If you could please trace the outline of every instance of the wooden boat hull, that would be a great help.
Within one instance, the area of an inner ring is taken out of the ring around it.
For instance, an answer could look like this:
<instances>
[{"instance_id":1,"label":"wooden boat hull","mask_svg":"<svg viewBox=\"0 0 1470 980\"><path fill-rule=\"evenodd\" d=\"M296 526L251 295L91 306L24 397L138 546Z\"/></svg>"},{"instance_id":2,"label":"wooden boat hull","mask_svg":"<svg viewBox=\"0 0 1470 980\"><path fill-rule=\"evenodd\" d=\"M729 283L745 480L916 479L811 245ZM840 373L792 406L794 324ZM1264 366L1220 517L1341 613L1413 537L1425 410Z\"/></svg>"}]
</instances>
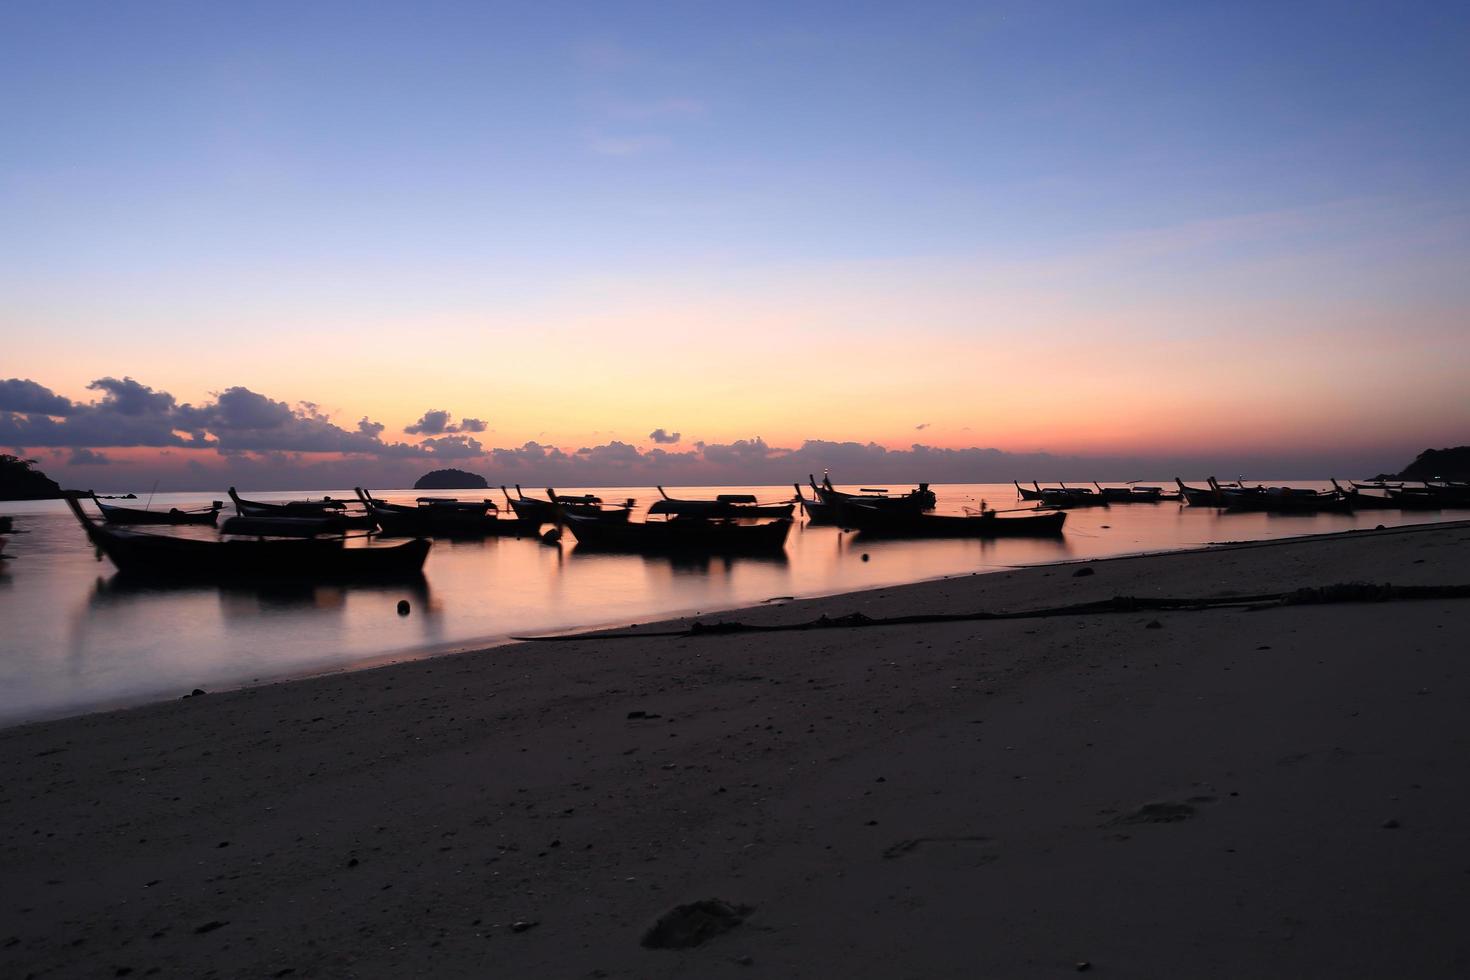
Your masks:
<instances>
[{"instance_id":1,"label":"wooden boat hull","mask_svg":"<svg viewBox=\"0 0 1470 980\"><path fill-rule=\"evenodd\" d=\"M501 520L495 503L487 500L479 503L429 498L419 498L415 506L381 502L359 487L354 490L385 536L401 537L481 538L495 536L521 536L534 533L536 528L516 519Z\"/></svg>"},{"instance_id":2,"label":"wooden boat hull","mask_svg":"<svg viewBox=\"0 0 1470 980\"><path fill-rule=\"evenodd\" d=\"M1047 507L1062 508L1104 507L1109 505L1110 500L1101 494L1064 490L1043 489L1040 502Z\"/></svg>"},{"instance_id":3,"label":"wooden boat hull","mask_svg":"<svg viewBox=\"0 0 1470 980\"><path fill-rule=\"evenodd\" d=\"M1016 488L1021 499L1025 501L1040 501L1042 498L1042 492L1037 484L1034 489L1028 489L1021 486L1018 481L1012 481Z\"/></svg>"},{"instance_id":4,"label":"wooden boat hull","mask_svg":"<svg viewBox=\"0 0 1470 980\"><path fill-rule=\"evenodd\" d=\"M1176 483L1182 498L1187 505L1198 507L1220 507L1224 506L1219 493L1210 487L1194 487L1184 484L1181 479L1176 478Z\"/></svg>"},{"instance_id":5,"label":"wooden boat hull","mask_svg":"<svg viewBox=\"0 0 1470 980\"><path fill-rule=\"evenodd\" d=\"M465 538L533 535L537 528L519 519L502 519L492 514L435 513L433 508L410 508L405 511L390 511L374 508L372 512L385 537L428 537Z\"/></svg>"},{"instance_id":6,"label":"wooden boat hull","mask_svg":"<svg viewBox=\"0 0 1470 980\"><path fill-rule=\"evenodd\" d=\"M570 516L565 524L581 549L648 553L753 554L774 554L782 552L793 521L788 517L765 523L748 524L721 520L709 521L691 518L678 518L666 521L608 522Z\"/></svg>"},{"instance_id":7,"label":"wooden boat hull","mask_svg":"<svg viewBox=\"0 0 1470 980\"><path fill-rule=\"evenodd\" d=\"M1226 493L1227 509L1235 511L1262 512L1284 514L1349 513L1352 509L1349 501L1335 494L1313 495L1304 495L1267 492Z\"/></svg>"},{"instance_id":8,"label":"wooden boat hull","mask_svg":"<svg viewBox=\"0 0 1470 980\"><path fill-rule=\"evenodd\" d=\"M1067 517L1066 513L1057 511L1021 516L1001 516L993 512L975 516L932 515L895 516L874 512L863 513L863 508L855 506L845 509L844 526L855 528L864 536L878 537L927 538L986 538L1032 536L1043 537L1060 535Z\"/></svg>"},{"instance_id":9,"label":"wooden boat hull","mask_svg":"<svg viewBox=\"0 0 1470 980\"><path fill-rule=\"evenodd\" d=\"M843 508L849 504L855 504L895 514L918 514L936 507L936 496L927 484L921 484L919 488L902 495L883 495L876 491L866 494L853 494L835 489L826 476L820 485L813 478L808 478L817 501L835 509L839 521Z\"/></svg>"},{"instance_id":10,"label":"wooden boat hull","mask_svg":"<svg viewBox=\"0 0 1470 980\"><path fill-rule=\"evenodd\" d=\"M631 513L631 507L620 507L604 508L598 503L574 502L570 500L543 500L524 496L517 484L518 496L512 497L505 491L507 499L517 518L535 528L547 523L562 524L568 515L612 523L626 523Z\"/></svg>"},{"instance_id":11,"label":"wooden boat hull","mask_svg":"<svg viewBox=\"0 0 1470 980\"><path fill-rule=\"evenodd\" d=\"M219 503L207 511L182 511L175 508L167 511L154 511L116 506L102 503L94 497L94 502L105 520L110 524L127 525L189 525L214 526L217 521L220 507Z\"/></svg>"},{"instance_id":12,"label":"wooden boat hull","mask_svg":"<svg viewBox=\"0 0 1470 980\"><path fill-rule=\"evenodd\" d=\"M219 529L223 535L254 536L291 537L303 538L324 535L342 535L352 528L346 520L332 516L318 517L297 517L236 515L225 520Z\"/></svg>"},{"instance_id":13,"label":"wooden boat hull","mask_svg":"<svg viewBox=\"0 0 1470 980\"><path fill-rule=\"evenodd\" d=\"M338 500L306 501L293 501L279 504L248 500L240 497L233 486L227 492L240 516L261 517L273 516L303 518L333 516L345 522L344 526L353 529L372 529L377 526L370 514L347 514L346 502Z\"/></svg>"},{"instance_id":14,"label":"wooden boat hull","mask_svg":"<svg viewBox=\"0 0 1470 980\"><path fill-rule=\"evenodd\" d=\"M339 538L311 538L284 540L198 540L108 527L87 517L74 497L65 498L93 544L123 573L131 576L191 581L306 581L410 578L420 576L431 542L418 539L387 547L346 547Z\"/></svg>"}]
</instances>

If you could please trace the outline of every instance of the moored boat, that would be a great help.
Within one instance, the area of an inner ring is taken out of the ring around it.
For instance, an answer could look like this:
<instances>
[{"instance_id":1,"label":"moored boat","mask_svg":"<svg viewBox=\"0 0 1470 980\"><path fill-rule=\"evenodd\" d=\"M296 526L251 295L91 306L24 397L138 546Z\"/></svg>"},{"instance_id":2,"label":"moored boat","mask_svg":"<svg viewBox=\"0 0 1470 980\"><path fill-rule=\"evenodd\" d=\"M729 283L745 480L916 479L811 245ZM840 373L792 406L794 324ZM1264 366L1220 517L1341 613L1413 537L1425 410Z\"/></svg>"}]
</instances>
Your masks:
<instances>
[{"instance_id":1,"label":"moored boat","mask_svg":"<svg viewBox=\"0 0 1470 980\"><path fill-rule=\"evenodd\" d=\"M918 484L916 489L897 494L878 488L860 488L859 493L837 490L828 477L825 473L821 484L817 483L813 475L809 475L809 483L817 501L826 506L828 517L820 520L813 516L814 523L842 523L847 506L857 504L887 513L902 514L917 514L933 509L936 504L936 496L927 483Z\"/></svg>"},{"instance_id":2,"label":"moored boat","mask_svg":"<svg viewBox=\"0 0 1470 980\"><path fill-rule=\"evenodd\" d=\"M318 517L306 516L266 515L237 515L226 519L220 526L220 533L224 535L259 537L285 537L304 538L322 535L342 535L354 528L343 518L330 514Z\"/></svg>"},{"instance_id":3,"label":"moored boat","mask_svg":"<svg viewBox=\"0 0 1470 980\"><path fill-rule=\"evenodd\" d=\"M369 513L354 514L348 512L346 502L328 497L321 500L307 500L276 503L249 500L239 496L235 487L231 486L227 492L239 515L247 517L274 517L319 518L334 516L343 528L368 529L376 528L376 523Z\"/></svg>"},{"instance_id":4,"label":"moored boat","mask_svg":"<svg viewBox=\"0 0 1470 980\"><path fill-rule=\"evenodd\" d=\"M1344 489L1335 478L1330 480L1337 491L1353 510L1386 509L1400 509L1399 505L1392 497L1366 492L1355 483L1350 483L1350 489Z\"/></svg>"},{"instance_id":5,"label":"moored boat","mask_svg":"<svg viewBox=\"0 0 1470 980\"><path fill-rule=\"evenodd\" d=\"M574 515L609 521L626 521L635 502L630 498L620 505L604 508L602 498L591 494L578 496L559 495L548 487L548 499L533 498L526 495L520 485L516 484L517 495L512 497L503 485L501 489L517 518L536 528L545 523L561 524L563 516Z\"/></svg>"},{"instance_id":6,"label":"moored boat","mask_svg":"<svg viewBox=\"0 0 1470 980\"><path fill-rule=\"evenodd\" d=\"M1059 535L1067 518L1065 511L1055 510L1003 516L994 510L986 509L977 514L962 515L904 514L886 513L859 503L844 508L842 523L866 536L879 537L928 538L1044 536Z\"/></svg>"},{"instance_id":7,"label":"moored boat","mask_svg":"<svg viewBox=\"0 0 1470 980\"><path fill-rule=\"evenodd\" d=\"M1095 481L1093 485L1101 496L1110 503L1156 503L1165 499L1163 488L1158 486L1150 486L1134 485L1122 487L1104 487Z\"/></svg>"},{"instance_id":8,"label":"moored boat","mask_svg":"<svg viewBox=\"0 0 1470 980\"><path fill-rule=\"evenodd\" d=\"M796 503L761 504L753 494L721 494L712 499L681 499L671 497L662 486L657 486L661 499L650 505L649 515L666 515L676 517L721 518L738 518L751 519L792 517Z\"/></svg>"},{"instance_id":9,"label":"moored boat","mask_svg":"<svg viewBox=\"0 0 1470 980\"><path fill-rule=\"evenodd\" d=\"M214 500L211 507L186 510L174 508L164 511L124 507L103 503L96 493L88 494L107 523L125 525L215 525L224 502Z\"/></svg>"},{"instance_id":10,"label":"moored boat","mask_svg":"<svg viewBox=\"0 0 1470 980\"><path fill-rule=\"evenodd\" d=\"M385 579L408 578L419 576L431 542L417 539L390 546L347 547L342 538L250 539L204 540L112 527L94 520L82 510L76 494L68 494L65 501L94 545L123 573L136 576L195 581L267 581Z\"/></svg>"},{"instance_id":11,"label":"moored boat","mask_svg":"<svg viewBox=\"0 0 1470 980\"><path fill-rule=\"evenodd\" d=\"M626 523L637 500L628 497L621 504L604 505L602 498L591 494L572 496L559 494L552 488L547 488L548 497L558 509L559 514L563 516L574 516L606 523Z\"/></svg>"},{"instance_id":12,"label":"moored boat","mask_svg":"<svg viewBox=\"0 0 1470 980\"><path fill-rule=\"evenodd\" d=\"M666 520L642 521L608 521L568 512L564 518L566 527L576 539L580 549L661 553L745 554L774 554L782 552L793 521L789 516L761 522L746 522L720 518L677 517Z\"/></svg>"},{"instance_id":13,"label":"moored boat","mask_svg":"<svg viewBox=\"0 0 1470 980\"><path fill-rule=\"evenodd\" d=\"M489 499L477 502L456 500L452 498L418 497L414 505L398 504L382 501L359 486L354 491L386 536L479 537L533 533L535 529L516 519L501 520L497 505Z\"/></svg>"},{"instance_id":14,"label":"moored boat","mask_svg":"<svg viewBox=\"0 0 1470 980\"><path fill-rule=\"evenodd\" d=\"M1298 488L1289 486L1224 488L1211 476L1210 482L1224 501L1227 508L1236 510L1288 514L1335 512L1347 513L1351 510L1350 503L1337 491L1319 491L1308 488Z\"/></svg>"},{"instance_id":15,"label":"moored boat","mask_svg":"<svg viewBox=\"0 0 1470 980\"><path fill-rule=\"evenodd\" d=\"M1012 480L1018 492L1020 499L1028 501L1041 501L1043 492L1038 483L1033 480L1033 488L1029 489L1022 487L1019 482Z\"/></svg>"},{"instance_id":16,"label":"moored boat","mask_svg":"<svg viewBox=\"0 0 1470 980\"><path fill-rule=\"evenodd\" d=\"M836 523L836 507L825 503L818 499L809 499L804 496L800 485L793 483L796 494L797 502L808 519L809 523L816 525L830 525Z\"/></svg>"}]
</instances>

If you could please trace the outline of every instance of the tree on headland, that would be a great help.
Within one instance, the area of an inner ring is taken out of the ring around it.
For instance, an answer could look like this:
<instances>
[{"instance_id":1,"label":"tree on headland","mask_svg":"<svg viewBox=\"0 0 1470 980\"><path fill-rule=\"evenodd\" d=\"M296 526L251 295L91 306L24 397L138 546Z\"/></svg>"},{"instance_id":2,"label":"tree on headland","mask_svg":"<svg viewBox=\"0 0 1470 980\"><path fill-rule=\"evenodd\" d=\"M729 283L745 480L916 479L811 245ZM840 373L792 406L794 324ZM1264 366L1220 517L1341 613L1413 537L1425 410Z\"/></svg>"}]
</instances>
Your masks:
<instances>
[{"instance_id":1,"label":"tree on headland","mask_svg":"<svg viewBox=\"0 0 1470 980\"><path fill-rule=\"evenodd\" d=\"M1461 447L1438 449L1427 449L1419 454L1413 462L1397 475L1398 478L1413 480L1463 480L1470 479L1470 445Z\"/></svg>"},{"instance_id":2,"label":"tree on headland","mask_svg":"<svg viewBox=\"0 0 1470 980\"><path fill-rule=\"evenodd\" d=\"M55 499L62 497L59 485L39 471L32 468L37 461L8 454L0 454L0 500L22 500Z\"/></svg>"}]
</instances>

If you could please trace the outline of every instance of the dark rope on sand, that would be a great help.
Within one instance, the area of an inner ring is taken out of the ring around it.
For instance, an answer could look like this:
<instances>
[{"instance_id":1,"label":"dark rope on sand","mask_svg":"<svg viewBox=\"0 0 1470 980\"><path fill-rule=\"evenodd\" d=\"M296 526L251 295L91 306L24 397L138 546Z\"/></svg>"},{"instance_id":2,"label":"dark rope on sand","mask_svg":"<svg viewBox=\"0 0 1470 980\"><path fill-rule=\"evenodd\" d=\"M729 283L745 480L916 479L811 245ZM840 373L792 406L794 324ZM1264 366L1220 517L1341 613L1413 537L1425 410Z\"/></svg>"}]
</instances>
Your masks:
<instances>
[{"instance_id":1,"label":"dark rope on sand","mask_svg":"<svg viewBox=\"0 0 1470 980\"><path fill-rule=\"evenodd\" d=\"M1155 611L1197 611L1226 608L1264 609L1294 606L1470 598L1470 585L1444 586L1395 586L1390 584L1342 583L1333 585L1272 593L1190 598L1117 596L1103 600L1018 612L984 612L874 617L858 612L836 617L823 616L800 623L767 625L720 621L709 623L695 620L686 629L629 633L585 632L552 636L517 636L513 640L542 642L565 642L592 639L621 640L798 631L908 625L1010 620Z\"/></svg>"}]
</instances>

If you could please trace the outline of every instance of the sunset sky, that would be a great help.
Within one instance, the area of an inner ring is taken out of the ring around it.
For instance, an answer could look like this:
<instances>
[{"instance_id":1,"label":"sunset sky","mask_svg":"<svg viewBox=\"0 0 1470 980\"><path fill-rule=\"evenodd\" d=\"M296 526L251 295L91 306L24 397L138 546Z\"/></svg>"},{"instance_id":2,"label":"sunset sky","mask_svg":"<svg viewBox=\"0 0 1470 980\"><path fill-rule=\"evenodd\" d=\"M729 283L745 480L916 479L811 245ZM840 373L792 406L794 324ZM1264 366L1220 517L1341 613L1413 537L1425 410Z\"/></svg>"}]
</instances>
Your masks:
<instances>
[{"instance_id":1,"label":"sunset sky","mask_svg":"<svg viewBox=\"0 0 1470 980\"><path fill-rule=\"evenodd\" d=\"M1400 467L1424 447L1470 443L1470 16L1465 4L1327 3L78 3L0 5L0 450L31 455L65 482L133 489L162 475L182 490L232 480L269 488L395 482L449 464L501 479L733 482L832 460L863 479L981 480L1050 475L1040 452L1125 480L1176 465L1276 468L1259 476L1323 476Z\"/></svg>"}]
</instances>

